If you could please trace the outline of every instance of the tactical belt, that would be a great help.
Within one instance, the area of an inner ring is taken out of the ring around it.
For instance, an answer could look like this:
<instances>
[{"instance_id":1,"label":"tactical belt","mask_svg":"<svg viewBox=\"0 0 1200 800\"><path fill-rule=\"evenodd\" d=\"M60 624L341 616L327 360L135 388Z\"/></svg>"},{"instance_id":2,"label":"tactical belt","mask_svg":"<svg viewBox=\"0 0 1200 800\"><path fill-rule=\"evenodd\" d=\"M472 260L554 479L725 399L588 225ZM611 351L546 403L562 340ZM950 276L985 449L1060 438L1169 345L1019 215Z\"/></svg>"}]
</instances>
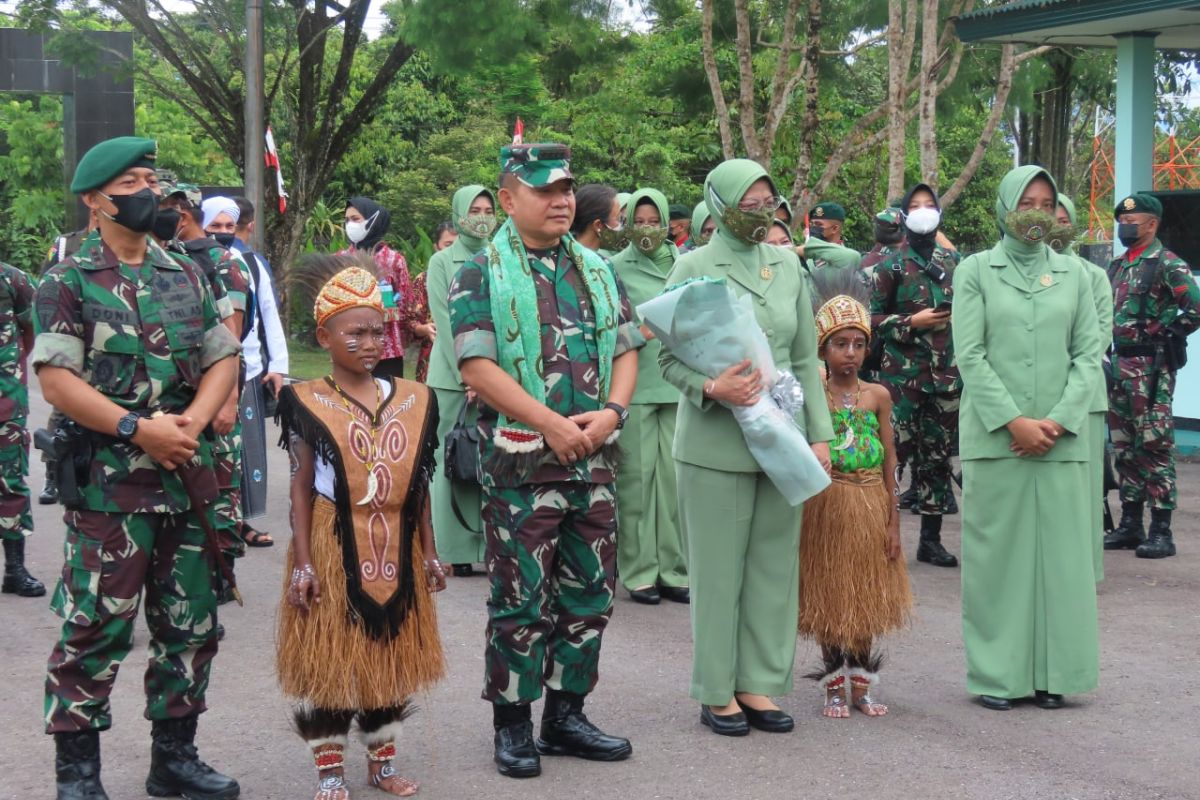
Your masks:
<instances>
[{"instance_id":1,"label":"tactical belt","mask_svg":"<svg viewBox=\"0 0 1200 800\"><path fill-rule=\"evenodd\" d=\"M1116 352L1119 357L1154 357L1157 353L1157 349L1155 345L1137 344L1139 345L1121 345L1116 347Z\"/></svg>"}]
</instances>

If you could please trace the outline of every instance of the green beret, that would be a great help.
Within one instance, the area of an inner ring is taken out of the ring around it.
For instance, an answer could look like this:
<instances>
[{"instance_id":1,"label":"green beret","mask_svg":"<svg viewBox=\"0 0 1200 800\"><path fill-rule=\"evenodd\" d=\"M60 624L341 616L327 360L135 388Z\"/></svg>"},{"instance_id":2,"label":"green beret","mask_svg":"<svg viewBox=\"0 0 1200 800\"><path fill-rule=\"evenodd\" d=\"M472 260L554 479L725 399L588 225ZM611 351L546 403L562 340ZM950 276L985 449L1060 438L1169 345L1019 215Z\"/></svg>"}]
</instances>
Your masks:
<instances>
[{"instance_id":1,"label":"green beret","mask_svg":"<svg viewBox=\"0 0 1200 800\"><path fill-rule=\"evenodd\" d=\"M682 204L671 204L669 207L669 220L673 221L682 219L686 219L690 220L692 211Z\"/></svg>"},{"instance_id":2,"label":"green beret","mask_svg":"<svg viewBox=\"0 0 1200 800\"><path fill-rule=\"evenodd\" d=\"M1161 219L1163 212L1162 204L1157 198L1147 193L1134 193L1117 204L1114 213L1114 219L1125 213L1148 213Z\"/></svg>"},{"instance_id":3,"label":"green beret","mask_svg":"<svg viewBox=\"0 0 1200 800\"><path fill-rule=\"evenodd\" d=\"M893 225L899 225L901 221L902 211L896 207L891 207L883 210L875 215L875 219L881 223Z\"/></svg>"},{"instance_id":4,"label":"green beret","mask_svg":"<svg viewBox=\"0 0 1200 800\"><path fill-rule=\"evenodd\" d=\"M845 210L840 204L833 202L825 202L815 206L810 213L810 219L844 221L846 217Z\"/></svg>"},{"instance_id":5,"label":"green beret","mask_svg":"<svg viewBox=\"0 0 1200 800\"><path fill-rule=\"evenodd\" d=\"M140 137L124 136L103 141L87 151L78 163L69 190L77 194L101 187L131 168L136 167L155 168L157 146L154 140Z\"/></svg>"},{"instance_id":6,"label":"green beret","mask_svg":"<svg viewBox=\"0 0 1200 800\"><path fill-rule=\"evenodd\" d=\"M527 186L536 187L546 186L561 180L574 180L569 163L571 152L568 146L554 143L508 144L501 149L500 156L501 174L511 174Z\"/></svg>"}]
</instances>

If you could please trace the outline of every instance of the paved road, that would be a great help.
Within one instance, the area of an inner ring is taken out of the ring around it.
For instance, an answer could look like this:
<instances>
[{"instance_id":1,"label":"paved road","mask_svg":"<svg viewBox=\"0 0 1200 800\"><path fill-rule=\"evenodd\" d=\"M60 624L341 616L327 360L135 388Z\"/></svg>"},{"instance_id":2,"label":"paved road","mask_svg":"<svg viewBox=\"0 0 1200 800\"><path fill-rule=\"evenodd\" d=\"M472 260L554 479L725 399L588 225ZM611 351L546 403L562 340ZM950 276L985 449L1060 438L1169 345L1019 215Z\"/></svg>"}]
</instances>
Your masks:
<instances>
[{"instance_id":1,"label":"paved road","mask_svg":"<svg viewBox=\"0 0 1200 800\"><path fill-rule=\"evenodd\" d=\"M1193 511L1177 513L1181 556L1156 563L1125 553L1107 555L1108 580L1101 585L1102 688L1055 713L1025 705L1005 714L981 710L965 692L959 611L959 572L909 563L919 602L915 626L887 641L888 660L879 694L893 709L885 719L823 720L816 688L804 679L780 704L799 719L792 735L758 734L734 740L714 736L698 723L698 706L686 696L690 666L690 629L686 606L644 607L620 597L605 640L601 683L587 705L593 721L633 740L634 757L619 765L545 759L543 777L529 782L498 777L491 764L490 708L478 698L482 673L485 579L455 579L439 599L440 621L451 672L405 727L398 767L424 783L420 798L451 798L720 798L1025 799L1136 800L1200 798L1200 750L1196 722L1200 692L1200 592L1196 576L1200 564L1199 465L1182 466L1183 505ZM201 752L210 762L241 780L245 799L311 798L315 775L304 745L289 729L287 708L273 676L273 625L284 567L285 546L270 549L252 550L237 568L247 607L225 606L221 618L229 633L217 658L199 737ZM53 740L40 732L43 668L59 626L44 601L0 596L0 730L4 731L0 798L52 797ZM141 671L147 637L142 623L114 694L115 728L102 736L105 784L114 799L142 798L148 762L149 723L142 718ZM32 571L50 585L61 564L61 523L58 508L35 507L37 532L29 544ZM275 452L270 467L275 488L263 526L286 544L285 460ZM357 798L384 797L365 786L365 758L356 743L347 758ZM804 641L797 648L797 673L816 665L816 648ZM903 521L904 550L912 559L918 527L914 516ZM958 552L957 520L946 523L947 545ZM44 420L46 406L35 396L33 420ZM41 464L35 461L31 484L41 486Z\"/></svg>"}]
</instances>

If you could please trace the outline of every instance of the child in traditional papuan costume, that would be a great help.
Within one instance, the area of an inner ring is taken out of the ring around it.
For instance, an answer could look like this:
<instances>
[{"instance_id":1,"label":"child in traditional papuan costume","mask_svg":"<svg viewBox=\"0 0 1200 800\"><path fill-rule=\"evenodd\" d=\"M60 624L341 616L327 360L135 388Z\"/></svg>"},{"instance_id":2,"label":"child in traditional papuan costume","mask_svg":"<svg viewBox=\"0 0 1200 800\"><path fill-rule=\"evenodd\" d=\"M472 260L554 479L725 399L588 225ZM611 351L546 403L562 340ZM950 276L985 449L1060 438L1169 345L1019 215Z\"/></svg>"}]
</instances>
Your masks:
<instances>
[{"instance_id":1,"label":"child in traditional papuan costume","mask_svg":"<svg viewBox=\"0 0 1200 800\"><path fill-rule=\"evenodd\" d=\"M318 343L329 352L333 368L327 377L285 387L279 401L279 420L292 461L291 498L293 541L278 630L277 670L283 692L295 701L295 727L311 749L320 780L316 800L347 800L350 794L343 766L348 731L354 722L366 747L369 785L396 796L411 796L419 784L399 775L393 765L401 723L411 711L410 697L439 681L445 670L431 593L445 588L445 577L434 546L427 491L434 464L437 419L436 398L424 385L398 378L376 379L371 374L381 356L384 331L382 298L374 275L349 257L322 256L301 268L313 284L332 274L317 293L314 305Z\"/></svg>"},{"instance_id":2,"label":"child in traditional papuan costume","mask_svg":"<svg viewBox=\"0 0 1200 800\"><path fill-rule=\"evenodd\" d=\"M825 269L814 275L814 301L819 355L826 367L825 395L835 432L831 443L832 485L804 505L800 552L801 585L799 629L822 646L823 668L809 677L817 678L826 694L823 715L832 718L848 718L851 706L867 716L883 716L888 708L872 696L882 658L873 648L876 637L906 625L913 601L900 543L896 480L896 458L889 392L881 385L862 381L859 376L871 339L870 315L863 302L864 286L852 269Z\"/></svg>"}]
</instances>

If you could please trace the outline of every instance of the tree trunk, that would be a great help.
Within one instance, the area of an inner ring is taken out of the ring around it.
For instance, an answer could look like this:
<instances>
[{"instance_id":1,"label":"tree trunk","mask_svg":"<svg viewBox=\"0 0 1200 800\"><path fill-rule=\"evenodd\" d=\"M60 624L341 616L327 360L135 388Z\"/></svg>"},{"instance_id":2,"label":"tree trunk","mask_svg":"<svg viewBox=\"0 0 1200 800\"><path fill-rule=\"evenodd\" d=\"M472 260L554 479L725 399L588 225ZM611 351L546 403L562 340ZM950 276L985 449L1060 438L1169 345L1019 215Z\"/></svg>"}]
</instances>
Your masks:
<instances>
[{"instance_id":1,"label":"tree trunk","mask_svg":"<svg viewBox=\"0 0 1200 800\"><path fill-rule=\"evenodd\" d=\"M938 30L939 0L924 0L923 7L921 57L921 76L919 107L919 140L921 181L929 185L936 191L938 184L938 153L936 129L937 71L938 55Z\"/></svg>"}]
</instances>

